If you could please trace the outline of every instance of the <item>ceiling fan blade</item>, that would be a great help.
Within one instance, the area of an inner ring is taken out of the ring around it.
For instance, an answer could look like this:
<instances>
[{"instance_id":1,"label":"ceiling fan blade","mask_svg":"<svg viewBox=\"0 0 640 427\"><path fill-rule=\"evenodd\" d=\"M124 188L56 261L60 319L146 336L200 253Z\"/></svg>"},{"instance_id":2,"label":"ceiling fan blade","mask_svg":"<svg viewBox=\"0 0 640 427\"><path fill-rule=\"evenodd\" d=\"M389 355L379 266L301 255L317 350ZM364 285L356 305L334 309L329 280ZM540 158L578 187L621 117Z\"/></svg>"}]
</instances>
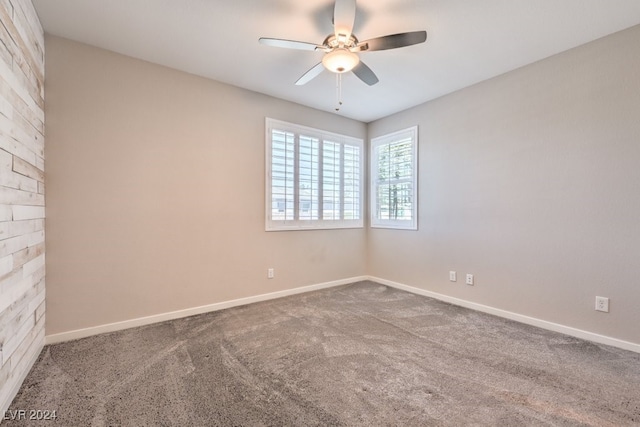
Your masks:
<instances>
[{"instance_id":1,"label":"ceiling fan blade","mask_svg":"<svg viewBox=\"0 0 640 427\"><path fill-rule=\"evenodd\" d=\"M295 85L303 85L307 83L316 77L323 72L324 68L322 62L320 62L310 69L296 81Z\"/></svg>"},{"instance_id":2,"label":"ceiling fan blade","mask_svg":"<svg viewBox=\"0 0 640 427\"><path fill-rule=\"evenodd\" d=\"M345 36L344 42L348 40L352 33L355 20L356 10L356 0L336 0L334 7L334 18L333 16L334 32L336 37Z\"/></svg>"},{"instance_id":3,"label":"ceiling fan blade","mask_svg":"<svg viewBox=\"0 0 640 427\"><path fill-rule=\"evenodd\" d=\"M365 83L370 86L374 85L380 81L375 74L367 65L360 61L358 65L352 70L355 75Z\"/></svg>"},{"instance_id":4,"label":"ceiling fan blade","mask_svg":"<svg viewBox=\"0 0 640 427\"><path fill-rule=\"evenodd\" d=\"M358 44L358 51L374 51L391 49L405 47L425 42L427 37L426 31L416 31L412 32L408 32L384 36L366 40Z\"/></svg>"},{"instance_id":5,"label":"ceiling fan blade","mask_svg":"<svg viewBox=\"0 0 640 427\"><path fill-rule=\"evenodd\" d=\"M303 50L315 51L319 46L315 44L311 43L296 41L281 39L260 37L259 39L259 43L270 46L285 48Z\"/></svg>"}]
</instances>

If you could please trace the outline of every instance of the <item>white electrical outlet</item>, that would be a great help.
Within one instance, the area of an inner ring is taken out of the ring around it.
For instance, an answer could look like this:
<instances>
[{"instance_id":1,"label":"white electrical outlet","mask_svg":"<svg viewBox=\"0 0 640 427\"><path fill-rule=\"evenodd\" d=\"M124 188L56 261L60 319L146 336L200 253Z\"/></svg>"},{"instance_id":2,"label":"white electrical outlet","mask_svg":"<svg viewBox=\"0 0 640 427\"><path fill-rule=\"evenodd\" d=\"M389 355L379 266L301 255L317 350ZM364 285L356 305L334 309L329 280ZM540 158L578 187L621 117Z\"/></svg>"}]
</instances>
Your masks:
<instances>
[{"instance_id":1,"label":"white electrical outlet","mask_svg":"<svg viewBox=\"0 0 640 427\"><path fill-rule=\"evenodd\" d=\"M597 311L605 312L609 312L609 298L605 297L596 296L595 309Z\"/></svg>"},{"instance_id":2,"label":"white electrical outlet","mask_svg":"<svg viewBox=\"0 0 640 427\"><path fill-rule=\"evenodd\" d=\"M449 280L452 282L456 282L457 280L457 276L456 271L449 271Z\"/></svg>"},{"instance_id":3,"label":"white electrical outlet","mask_svg":"<svg viewBox=\"0 0 640 427\"><path fill-rule=\"evenodd\" d=\"M466 282L464 282L468 285L474 285L474 278L473 274L466 274Z\"/></svg>"},{"instance_id":4,"label":"white electrical outlet","mask_svg":"<svg viewBox=\"0 0 640 427\"><path fill-rule=\"evenodd\" d=\"M273 268L269 268L268 270L268 274L267 275L268 279L273 279L274 277L274 270Z\"/></svg>"}]
</instances>

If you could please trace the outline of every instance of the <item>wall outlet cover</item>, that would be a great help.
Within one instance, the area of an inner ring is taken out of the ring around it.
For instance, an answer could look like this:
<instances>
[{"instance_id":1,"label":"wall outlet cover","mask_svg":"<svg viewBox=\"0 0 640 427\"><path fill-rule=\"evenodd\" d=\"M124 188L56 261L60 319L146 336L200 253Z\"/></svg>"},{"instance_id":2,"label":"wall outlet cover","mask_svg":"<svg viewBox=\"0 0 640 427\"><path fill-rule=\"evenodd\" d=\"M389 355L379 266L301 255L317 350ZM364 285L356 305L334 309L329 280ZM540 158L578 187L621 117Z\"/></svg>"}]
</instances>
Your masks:
<instances>
[{"instance_id":1,"label":"wall outlet cover","mask_svg":"<svg viewBox=\"0 0 640 427\"><path fill-rule=\"evenodd\" d=\"M609 298L605 297L596 296L595 309L597 311L605 312L609 313Z\"/></svg>"}]
</instances>

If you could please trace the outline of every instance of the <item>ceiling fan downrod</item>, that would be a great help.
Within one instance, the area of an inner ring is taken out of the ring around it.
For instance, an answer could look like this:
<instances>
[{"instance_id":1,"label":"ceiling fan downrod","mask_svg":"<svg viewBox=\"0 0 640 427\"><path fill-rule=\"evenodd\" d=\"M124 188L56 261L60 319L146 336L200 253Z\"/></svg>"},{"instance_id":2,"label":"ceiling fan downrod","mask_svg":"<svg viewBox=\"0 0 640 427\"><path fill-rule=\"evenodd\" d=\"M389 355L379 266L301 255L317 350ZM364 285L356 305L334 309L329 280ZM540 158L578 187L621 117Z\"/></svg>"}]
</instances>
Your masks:
<instances>
[{"instance_id":1,"label":"ceiling fan downrod","mask_svg":"<svg viewBox=\"0 0 640 427\"><path fill-rule=\"evenodd\" d=\"M336 73L336 89L337 105L335 109L336 112L340 111L340 109L343 103L342 100L342 73L338 73L337 75Z\"/></svg>"}]
</instances>

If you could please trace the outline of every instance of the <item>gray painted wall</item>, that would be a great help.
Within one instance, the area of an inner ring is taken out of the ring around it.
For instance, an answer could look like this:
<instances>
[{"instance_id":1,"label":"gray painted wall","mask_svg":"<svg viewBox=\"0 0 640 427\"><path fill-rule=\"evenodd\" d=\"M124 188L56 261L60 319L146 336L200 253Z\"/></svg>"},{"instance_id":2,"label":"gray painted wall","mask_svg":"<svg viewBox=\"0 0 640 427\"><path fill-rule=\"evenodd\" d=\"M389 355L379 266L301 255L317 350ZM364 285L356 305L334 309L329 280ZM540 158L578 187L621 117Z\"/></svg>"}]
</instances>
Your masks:
<instances>
[{"instance_id":1,"label":"gray painted wall","mask_svg":"<svg viewBox=\"0 0 640 427\"><path fill-rule=\"evenodd\" d=\"M370 138L414 125L419 125L419 231L371 230L368 236L368 274L457 298L640 344L640 37L640 26L637 26L370 124ZM609 314L594 311L595 295L610 297ZM463 274L474 273L476 286L465 286ZM456 284L448 281L449 269L459 272Z\"/></svg>"},{"instance_id":2,"label":"gray painted wall","mask_svg":"<svg viewBox=\"0 0 640 427\"><path fill-rule=\"evenodd\" d=\"M47 139L47 336L60 333L363 275L366 265L366 229L265 232L265 116L366 139L366 124L61 38L47 35L46 89ZM275 268L275 279L267 280L267 268Z\"/></svg>"}]
</instances>

